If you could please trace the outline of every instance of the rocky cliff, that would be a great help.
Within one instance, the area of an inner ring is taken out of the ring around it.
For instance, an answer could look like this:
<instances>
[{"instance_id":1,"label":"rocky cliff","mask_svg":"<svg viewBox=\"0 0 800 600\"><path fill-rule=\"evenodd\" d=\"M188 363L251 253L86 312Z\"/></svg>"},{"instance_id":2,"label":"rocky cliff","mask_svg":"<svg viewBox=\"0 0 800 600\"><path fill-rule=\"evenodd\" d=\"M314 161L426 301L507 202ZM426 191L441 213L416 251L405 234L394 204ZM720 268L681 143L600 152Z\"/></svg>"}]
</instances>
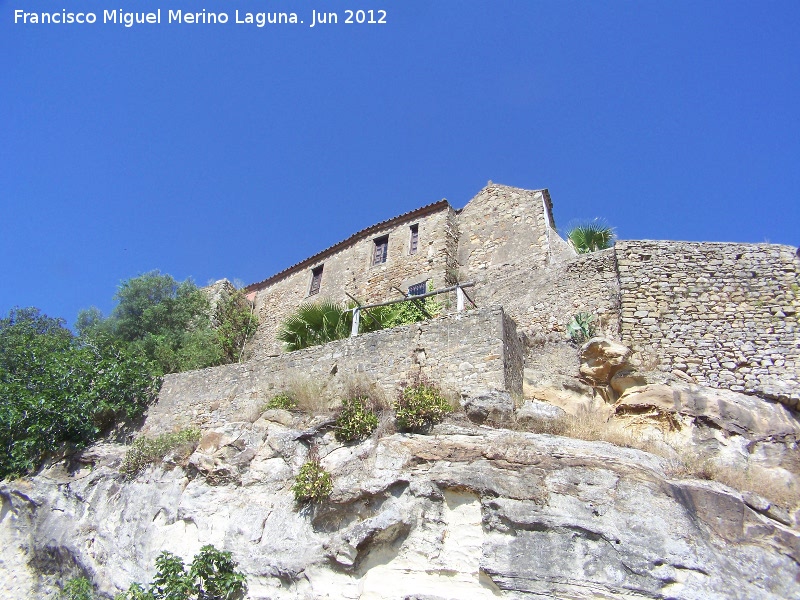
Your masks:
<instances>
[{"instance_id":1,"label":"rocky cliff","mask_svg":"<svg viewBox=\"0 0 800 600\"><path fill-rule=\"evenodd\" d=\"M607 598L800 598L800 530L796 511L800 468L797 452L800 421L786 406L736 392L711 389L668 374L638 372L627 364L626 350L604 342L585 346L581 365L574 349L565 344L541 349L547 360L531 359L525 373L525 400L492 389L462 397L464 409L425 435L393 433L385 429L360 444L342 444L334 438L330 417L275 410L256 411L250 419L204 427L197 448L176 452L132 478L119 472L127 446L102 443L31 478L0 483L0 595L9 598L55 598L65 580L83 574L105 598L152 577L155 557L165 548L189 560L206 543L231 551L248 578L250 599L383 598L414 599L547 598L570 599ZM312 447L334 479L329 500L312 505L297 505L290 486Z\"/></svg>"}]
</instances>

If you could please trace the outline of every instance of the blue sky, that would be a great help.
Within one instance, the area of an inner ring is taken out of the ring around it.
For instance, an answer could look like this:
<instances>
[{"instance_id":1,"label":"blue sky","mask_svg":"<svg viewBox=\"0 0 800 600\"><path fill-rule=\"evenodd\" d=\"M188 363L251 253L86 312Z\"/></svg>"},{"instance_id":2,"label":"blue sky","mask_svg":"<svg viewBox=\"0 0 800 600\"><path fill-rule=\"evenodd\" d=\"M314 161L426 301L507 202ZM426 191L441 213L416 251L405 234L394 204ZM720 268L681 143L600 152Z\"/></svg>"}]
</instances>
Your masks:
<instances>
[{"instance_id":1,"label":"blue sky","mask_svg":"<svg viewBox=\"0 0 800 600\"><path fill-rule=\"evenodd\" d=\"M625 2L517 1L161 0L0 0L0 254L3 258L0 310L32 305L72 323L79 309L95 305L108 313L118 282L154 268L202 284L221 277L256 282L372 223L443 198L460 208L490 180L526 188L550 188L558 227L578 218L605 217L623 239L667 239L800 244L800 2ZM14 25L14 10L49 11L73 11L134 10L177 9L226 11L232 19L227 25ZM295 11L306 24L256 26L232 23L235 11ZM342 24L347 9L386 9L387 25ZM312 10L339 12L340 24L308 28Z\"/></svg>"}]
</instances>

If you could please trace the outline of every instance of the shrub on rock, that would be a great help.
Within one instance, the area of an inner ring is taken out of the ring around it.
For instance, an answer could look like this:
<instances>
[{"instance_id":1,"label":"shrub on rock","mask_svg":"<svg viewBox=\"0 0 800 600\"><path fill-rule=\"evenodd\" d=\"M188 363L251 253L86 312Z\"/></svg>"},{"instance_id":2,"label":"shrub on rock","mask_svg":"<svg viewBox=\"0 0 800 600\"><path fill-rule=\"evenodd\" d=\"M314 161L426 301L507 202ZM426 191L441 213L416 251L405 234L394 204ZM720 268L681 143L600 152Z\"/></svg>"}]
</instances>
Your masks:
<instances>
[{"instance_id":1,"label":"shrub on rock","mask_svg":"<svg viewBox=\"0 0 800 600\"><path fill-rule=\"evenodd\" d=\"M442 420L453 409L450 403L438 387L429 383L421 382L416 384L407 386L401 390L400 394L394 405L398 429L405 431L423 431Z\"/></svg>"}]
</instances>

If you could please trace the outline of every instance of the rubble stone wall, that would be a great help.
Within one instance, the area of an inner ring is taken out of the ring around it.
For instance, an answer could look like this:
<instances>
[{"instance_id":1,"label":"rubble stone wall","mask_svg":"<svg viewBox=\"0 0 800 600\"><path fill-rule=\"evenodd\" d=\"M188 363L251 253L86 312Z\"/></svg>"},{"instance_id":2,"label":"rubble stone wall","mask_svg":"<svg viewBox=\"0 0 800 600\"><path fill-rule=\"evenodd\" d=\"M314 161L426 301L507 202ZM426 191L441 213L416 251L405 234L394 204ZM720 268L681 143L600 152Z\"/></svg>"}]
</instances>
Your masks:
<instances>
[{"instance_id":1,"label":"rubble stone wall","mask_svg":"<svg viewBox=\"0 0 800 600\"><path fill-rule=\"evenodd\" d=\"M680 369L704 385L766 395L796 408L800 399L800 335L798 331L798 310L800 304L800 263L793 247L764 244L700 243L661 241L620 241L616 245L621 301L621 339L645 355L655 357L663 370Z\"/></svg>"},{"instance_id":2,"label":"rubble stone wall","mask_svg":"<svg viewBox=\"0 0 800 600\"><path fill-rule=\"evenodd\" d=\"M271 397L299 380L309 381L319 386L331 397L335 397L350 376L363 376L380 386L388 398L393 398L399 385L419 373L450 391L458 393L470 390L497 389L522 393L522 361L521 348L513 322L505 316L502 308L494 307L450 315L408 326L375 332L277 356L258 355L248 362L165 376L158 401L149 411L143 431L150 434L191 426L213 426L224 422L249 420Z\"/></svg>"}]
</instances>

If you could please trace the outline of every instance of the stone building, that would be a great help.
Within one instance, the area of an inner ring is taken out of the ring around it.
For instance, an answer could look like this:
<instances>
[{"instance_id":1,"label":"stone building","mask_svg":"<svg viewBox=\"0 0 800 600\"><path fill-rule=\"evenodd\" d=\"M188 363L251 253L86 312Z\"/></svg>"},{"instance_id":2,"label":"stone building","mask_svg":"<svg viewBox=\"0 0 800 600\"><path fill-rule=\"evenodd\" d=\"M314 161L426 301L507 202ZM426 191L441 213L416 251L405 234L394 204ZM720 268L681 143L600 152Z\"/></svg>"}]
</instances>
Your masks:
<instances>
[{"instance_id":1,"label":"stone building","mask_svg":"<svg viewBox=\"0 0 800 600\"><path fill-rule=\"evenodd\" d=\"M281 350L275 336L281 322L301 304L320 297L343 303L351 296L366 304L422 292L429 283L439 287L457 282L474 281L471 296L479 308L501 306L514 323L529 355L544 343L565 338L566 325L577 312L593 313L599 332L622 340L657 369L682 372L701 384L761 395L795 407L800 403L800 335L797 322L800 303L800 259L792 247L767 244L734 244L662 241L624 241L607 250L579 256L556 232L548 190L525 190L490 183L461 209L455 209L444 199L367 228L301 262L246 288L261 321L254 343L258 356L277 355Z\"/></svg>"},{"instance_id":2,"label":"stone building","mask_svg":"<svg viewBox=\"0 0 800 600\"><path fill-rule=\"evenodd\" d=\"M260 282L247 286L246 293L255 306L260 325L256 343L260 353L277 354L281 348L275 337L280 324L303 303L321 298L346 303L351 295L363 303L372 303L424 292L428 284L441 287L489 273L513 271L525 265L540 267L575 254L555 231L550 198L547 190L530 191L491 183L462 209L456 210L444 199L361 230L348 238Z\"/></svg>"}]
</instances>

